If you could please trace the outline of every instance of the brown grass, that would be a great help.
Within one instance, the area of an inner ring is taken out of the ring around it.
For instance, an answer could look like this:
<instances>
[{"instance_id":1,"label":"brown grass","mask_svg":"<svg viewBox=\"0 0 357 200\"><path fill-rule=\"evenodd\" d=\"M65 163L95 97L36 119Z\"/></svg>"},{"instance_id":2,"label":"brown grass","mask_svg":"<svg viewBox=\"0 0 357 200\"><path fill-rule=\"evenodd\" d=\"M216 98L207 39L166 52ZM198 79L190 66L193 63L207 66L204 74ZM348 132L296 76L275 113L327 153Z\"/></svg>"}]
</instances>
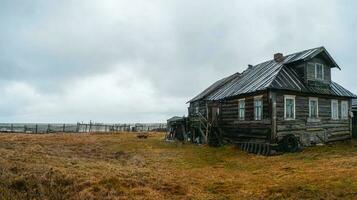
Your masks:
<instances>
[{"instance_id":1,"label":"brown grass","mask_svg":"<svg viewBox=\"0 0 357 200\"><path fill-rule=\"evenodd\" d=\"M357 141L346 144L309 148L300 153L283 155L271 157L264 157L245 153L231 146L216 148L177 143L164 143L162 134L152 134L146 139L140 139L129 133L108 135L92 134L56 134L44 135L0 134L0 199L178 199L357 199Z\"/></svg>"}]
</instances>

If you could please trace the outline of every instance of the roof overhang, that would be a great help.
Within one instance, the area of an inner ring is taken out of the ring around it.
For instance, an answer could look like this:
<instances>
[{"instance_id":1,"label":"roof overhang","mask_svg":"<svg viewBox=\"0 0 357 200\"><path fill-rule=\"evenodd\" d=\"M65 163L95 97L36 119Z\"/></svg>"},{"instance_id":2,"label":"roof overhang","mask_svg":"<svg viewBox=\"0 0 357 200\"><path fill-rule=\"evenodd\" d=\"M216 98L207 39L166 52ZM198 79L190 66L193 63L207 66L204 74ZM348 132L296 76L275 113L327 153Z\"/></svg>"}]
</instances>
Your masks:
<instances>
[{"instance_id":1,"label":"roof overhang","mask_svg":"<svg viewBox=\"0 0 357 200\"><path fill-rule=\"evenodd\" d=\"M337 67L340 71L342 69L339 66L329 53L324 47L321 47L321 48L312 54L308 57L304 59L305 61L310 59L322 53L326 58L326 59L330 61L332 65L331 64L331 68Z\"/></svg>"},{"instance_id":2,"label":"roof overhang","mask_svg":"<svg viewBox=\"0 0 357 200\"><path fill-rule=\"evenodd\" d=\"M338 68L340 71L341 69L337 63L325 48L326 47L319 47L318 49L317 47L315 51L314 49L314 52L307 56L302 59L291 61L293 62L289 62L283 63L287 65L294 63L300 62L304 62L309 60L319 55L321 55L331 64L331 68Z\"/></svg>"}]
</instances>

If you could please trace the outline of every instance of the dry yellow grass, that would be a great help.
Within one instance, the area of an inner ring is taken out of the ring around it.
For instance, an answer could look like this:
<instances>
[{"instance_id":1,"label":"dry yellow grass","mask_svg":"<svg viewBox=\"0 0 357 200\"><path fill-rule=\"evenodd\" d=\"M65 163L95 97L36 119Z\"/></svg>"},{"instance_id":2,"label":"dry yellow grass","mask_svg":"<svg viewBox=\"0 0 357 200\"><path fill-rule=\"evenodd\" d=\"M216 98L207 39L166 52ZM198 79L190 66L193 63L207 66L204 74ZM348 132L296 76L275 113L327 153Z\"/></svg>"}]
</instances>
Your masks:
<instances>
[{"instance_id":1,"label":"dry yellow grass","mask_svg":"<svg viewBox=\"0 0 357 200\"><path fill-rule=\"evenodd\" d=\"M178 199L357 199L357 141L346 144L309 148L300 153L283 155L271 157L264 157L245 153L231 146L216 148L177 143L167 143L163 141L163 134L150 134L149 139L137 139L134 134L126 133L118 134L60 134L40 135L6 134L0 134L0 199Z\"/></svg>"}]
</instances>

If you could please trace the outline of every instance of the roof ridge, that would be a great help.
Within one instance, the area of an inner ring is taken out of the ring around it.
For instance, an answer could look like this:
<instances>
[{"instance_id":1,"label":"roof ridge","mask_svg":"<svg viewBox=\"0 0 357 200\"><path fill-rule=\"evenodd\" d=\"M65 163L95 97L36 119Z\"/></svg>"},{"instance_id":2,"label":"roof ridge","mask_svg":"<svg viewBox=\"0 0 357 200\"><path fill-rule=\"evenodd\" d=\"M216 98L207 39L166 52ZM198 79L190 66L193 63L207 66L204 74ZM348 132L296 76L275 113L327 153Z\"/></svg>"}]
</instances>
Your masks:
<instances>
[{"instance_id":1,"label":"roof ridge","mask_svg":"<svg viewBox=\"0 0 357 200\"><path fill-rule=\"evenodd\" d=\"M284 58L298 54L309 51L314 50L321 49L325 49L325 47L324 46L320 46L318 47L313 48L302 50L303 51L298 51L293 53L287 54L289 55L284 55ZM274 61L274 59L271 59L264 61L254 65L252 66L255 67L259 65L261 65L268 62Z\"/></svg>"},{"instance_id":2,"label":"roof ridge","mask_svg":"<svg viewBox=\"0 0 357 200\"><path fill-rule=\"evenodd\" d=\"M304 52L305 52L318 49L325 49L325 47L324 46L321 46L317 47L304 50L289 54L283 57L293 56L291 55L298 54Z\"/></svg>"}]
</instances>

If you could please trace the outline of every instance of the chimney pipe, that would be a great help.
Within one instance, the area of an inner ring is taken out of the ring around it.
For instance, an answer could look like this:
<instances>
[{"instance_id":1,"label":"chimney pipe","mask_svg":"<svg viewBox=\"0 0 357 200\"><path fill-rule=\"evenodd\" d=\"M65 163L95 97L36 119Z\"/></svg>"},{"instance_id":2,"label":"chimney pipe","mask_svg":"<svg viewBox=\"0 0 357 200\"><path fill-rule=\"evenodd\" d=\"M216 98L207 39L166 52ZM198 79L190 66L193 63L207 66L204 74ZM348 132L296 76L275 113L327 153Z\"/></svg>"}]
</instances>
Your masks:
<instances>
[{"instance_id":1,"label":"chimney pipe","mask_svg":"<svg viewBox=\"0 0 357 200\"><path fill-rule=\"evenodd\" d=\"M274 57L275 62L279 63L284 61L284 57L282 53L276 53L275 52Z\"/></svg>"}]
</instances>

